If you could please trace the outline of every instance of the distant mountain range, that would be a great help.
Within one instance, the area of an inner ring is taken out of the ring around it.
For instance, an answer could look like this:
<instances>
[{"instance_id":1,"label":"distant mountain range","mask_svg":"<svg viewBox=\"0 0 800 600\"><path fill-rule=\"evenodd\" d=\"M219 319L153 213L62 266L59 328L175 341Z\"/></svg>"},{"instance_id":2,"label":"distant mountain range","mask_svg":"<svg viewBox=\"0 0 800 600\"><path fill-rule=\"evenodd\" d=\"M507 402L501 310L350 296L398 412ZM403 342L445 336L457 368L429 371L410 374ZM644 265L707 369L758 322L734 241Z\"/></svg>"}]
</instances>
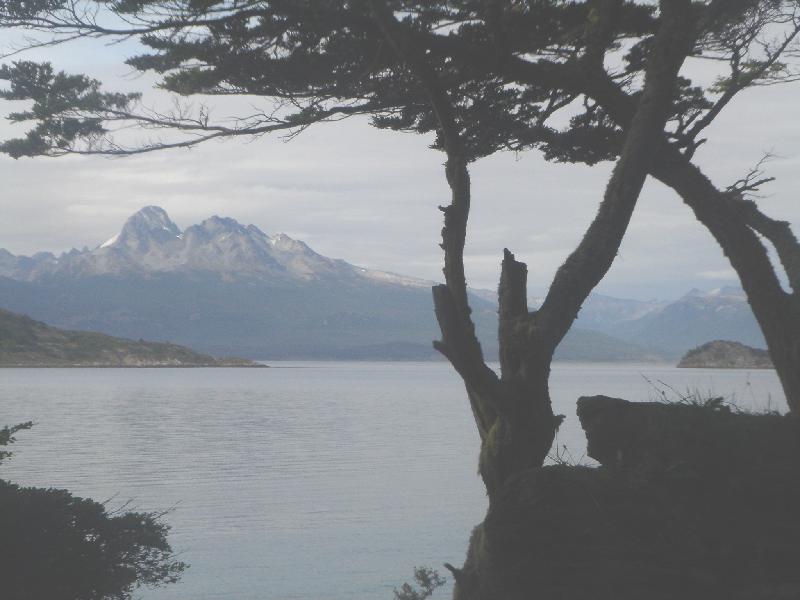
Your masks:
<instances>
[{"instance_id":1,"label":"distant mountain range","mask_svg":"<svg viewBox=\"0 0 800 600\"><path fill-rule=\"evenodd\" d=\"M734 287L724 287L707 292L692 290L677 301L671 302L625 300L599 295L590 296L576 321L576 326L611 334L619 338L652 349L656 349L667 358L675 358L683 355L687 350L713 340L725 339L763 348L767 345L742 289Z\"/></svg>"},{"instance_id":2,"label":"distant mountain range","mask_svg":"<svg viewBox=\"0 0 800 600\"><path fill-rule=\"evenodd\" d=\"M0 306L64 328L96 331L117 336L175 342L215 355L237 355L251 358L426 359L437 356L429 344L438 334L431 303L431 281L365 268L317 254L303 242L282 234L269 236L253 225L244 226L234 220L215 216L181 231L162 208L149 205L130 217L117 235L93 249L72 250L55 257L51 252L18 257L0 248ZM703 342L723 338L755 345L764 344L741 290L726 289L707 294L694 291L676 303L643 302L592 295L556 356L562 360L668 360ZM493 292L478 289L471 294L477 330L489 359L496 356L496 302Z\"/></svg>"},{"instance_id":3,"label":"distant mountain range","mask_svg":"<svg viewBox=\"0 0 800 600\"><path fill-rule=\"evenodd\" d=\"M663 359L673 360L680 357L690 349L713 340L724 339L763 348L766 344L743 290L737 287L723 287L709 291L692 290L678 300L670 302L655 300L646 301L616 298L599 294L591 294L584 304L575 322L575 327L582 330L600 332L637 346L650 355L654 354ZM496 304L496 293L486 290L480 290L481 298ZM535 308L541 304L542 298L528 298L529 307Z\"/></svg>"},{"instance_id":4,"label":"distant mountain range","mask_svg":"<svg viewBox=\"0 0 800 600\"><path fill-rule=\"evenodd\" d=\"M149 205L128 218L120 232L93 250L72 250L57 257L50 252L41 252L29 257L14 255L0 248L0 276L20 281L41 281L53 278L83 280L94 277L147 277L163 273L180 274L202 273L223 275L223 279L261 279L276 284L316 281L391 283L404 286L430 288L431 282L389 273L359 268L344 261L327 258L314 252L304 243L281 233L272 238L253 225L244 226L232 219L215 216L181 231L162 208Z\"/></svg>"}]
</instances>

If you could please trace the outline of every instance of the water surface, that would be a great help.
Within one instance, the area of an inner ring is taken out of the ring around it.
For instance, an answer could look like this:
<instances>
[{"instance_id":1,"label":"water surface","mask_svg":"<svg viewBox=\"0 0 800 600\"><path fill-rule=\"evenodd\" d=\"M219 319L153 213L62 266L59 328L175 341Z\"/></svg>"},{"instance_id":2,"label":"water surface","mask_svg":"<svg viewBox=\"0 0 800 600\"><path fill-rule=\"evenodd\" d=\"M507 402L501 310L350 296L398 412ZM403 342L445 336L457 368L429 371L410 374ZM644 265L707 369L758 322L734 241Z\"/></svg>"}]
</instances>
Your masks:
<instances>
[{"instance_id":1,"label":"water surface","mask_svg":"<svg viewBox=\"0 0 800 600\"><path fill-rule=\"evenodd\" d=\"M471 528L482 519L487 503L476 469L479 441L459 379L445 363L274 363L281 369L0 369L0 425L35 420L35 429L19 434L13 459L0 468L0 477L28 485L65 488L76 494L119 505L130 499L139 510L175 509L169 516L172 545L191 566L180 583L160 590L140 590L143 600L281 599L392 600L392 589L409 578L414 565L462 564ZM579 395L604 394L640 400L689 391L732 397L740 405L758 409L786 410L774 371L681 370L650 365L556 365L550 385L556 411L568 415L556 443L577 461L582 460L585 443L573 409ZM448 597L445 589L436 598Z\"/></svg>"}]
</instances>

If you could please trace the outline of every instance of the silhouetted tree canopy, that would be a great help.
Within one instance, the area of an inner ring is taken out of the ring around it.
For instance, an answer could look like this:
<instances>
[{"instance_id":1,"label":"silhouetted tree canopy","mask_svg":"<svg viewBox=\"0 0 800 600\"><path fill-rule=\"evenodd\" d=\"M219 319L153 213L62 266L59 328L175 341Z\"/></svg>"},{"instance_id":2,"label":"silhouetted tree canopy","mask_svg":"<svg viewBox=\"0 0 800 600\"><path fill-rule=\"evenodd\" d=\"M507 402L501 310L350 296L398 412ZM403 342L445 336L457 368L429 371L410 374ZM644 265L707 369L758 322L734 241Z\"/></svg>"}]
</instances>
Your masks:
<instances>
[{"instance_id":1,"label":"silhouetted tree canopy","mask_svg":"<svg viewBox=\"0 0 800 600\"><path fill-rule=\"evenodd\" d=\"M175 558L167 539L169 527L162 519L163 514L128 511L125 507L110 512L105 504L74 496L65 490L23 487L0 479L0 597L12 600L129 600L136 589L142 586L158 586L177 582L187 565ZM25 424L0 430L0 448L13 440L13 434L31 425ZM1 453L0 458L6 458L9 453Z\"/></svg>"},{"instance_id":2,"label":"silhouetted tree canopy","mask_svg":"<svg viewBox=\"0 0 800 600\"><path fill-rule=\"evenodd\" d=\"M139 94L103 93L100 82L25 61L3 67L0 76L10 83L4 98L35 101L31 109L10 115L13 121L36 123L26 137L6 142L2 149L13 156L58 155L71 152L116 154L198 143L207 139L237 135L258 135L278 130L295 132L315 122L367 113L377 127L406 131L441 133L426 93L384 38L368 0L288 0L265 3L248 1L98 2L91 0L0 2L0 21L52 36L40 42L45 45L80 37L136 37L149 51L126 60L134 69L161 74L161 87L182 96L248 95L270 99L262 108L228 122L216 122L207 109L178 108L165 112L142 107ZM628 111L641 91L642 77L657 24L657 7L649 2L564 1L416 2L395 0L387 3L399 16L407 43L421 52L454 103L454 114L471 160L504 149L541 148L550 159L593 163L615 157L621 142L620 111ZM680 147L689 149L730 90L787 77L788 67L777 59L787 32L774 33L769 27L779 22L795 28L792 2L752 1L694 3L700 30L694 55L736 63L732 73L705 90L682 78L671 121L670 139ZM122 146L110 134L115 125L131 121L153 128L166 127L187 134L180 141ZM602 69L604 58L614 66Z\"/></svg>"}]
</instances>

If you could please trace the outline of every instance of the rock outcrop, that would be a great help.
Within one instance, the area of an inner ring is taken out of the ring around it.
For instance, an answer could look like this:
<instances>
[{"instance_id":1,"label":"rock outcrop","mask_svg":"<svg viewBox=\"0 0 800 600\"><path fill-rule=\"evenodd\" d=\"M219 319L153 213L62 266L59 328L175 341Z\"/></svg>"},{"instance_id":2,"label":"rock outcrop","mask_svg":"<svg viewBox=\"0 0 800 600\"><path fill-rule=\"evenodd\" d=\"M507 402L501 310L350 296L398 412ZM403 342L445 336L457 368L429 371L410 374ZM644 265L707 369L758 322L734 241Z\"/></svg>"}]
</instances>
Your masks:
<instances>
[{"instance_id":1,"label":"rock outcrop","mask_svg":"<svg viewBox=\"0 0 800 600\"><path fill-rule=\"evenodd\" d=\"M475 529L464 568L456 571L456 600L495 600L612 598L616 600L755 600L800 598L800 571L796 568L800 536L800 420L772 414L755 415L735 413L716 401L705 406L634 403L600 396L579 399L578 413L587 435L590 455L601 463L599 467L556 465L528 471L507 481L501 494L492 500L485 521Z\"/></svg>"},{"instance_id":2,"label":"rock outcrop","mask_svg":"<svg viewBox=\"0 0 800 600\"><path fill-rule=\"evenodd\" d=\"M680 361L677 367L682 368L721 368L744 369L769 369L774 368L768 351L748 346L741 343L732 341L716 340L702 345L689 351Z\"/></svg>"}]
</instances>

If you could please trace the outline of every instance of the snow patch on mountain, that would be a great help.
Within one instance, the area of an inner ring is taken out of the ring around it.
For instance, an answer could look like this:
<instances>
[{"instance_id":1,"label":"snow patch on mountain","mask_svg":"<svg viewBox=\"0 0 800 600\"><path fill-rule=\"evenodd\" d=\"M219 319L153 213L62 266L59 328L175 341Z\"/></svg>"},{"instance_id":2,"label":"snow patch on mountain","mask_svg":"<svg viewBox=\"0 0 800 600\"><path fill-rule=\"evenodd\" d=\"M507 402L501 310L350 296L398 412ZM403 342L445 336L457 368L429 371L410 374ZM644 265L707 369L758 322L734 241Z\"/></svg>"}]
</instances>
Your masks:
<instances>
[{"instance_id":1,"label":"snow patch on mountain","mask_svg":"<svg viewBox=\"0 0 800 600\"><path fill-rule=\"evenodd\" d=\"M376 270L366 269L361 268L359 271L364 277L378 282L417 288L429 288L437 284L436 282L402 275L394 273Z\"/></svg>"},{"instance_id":2,"label":"snow patch on mountain","mask_svg":"<svg viewBox=\"0 0 800 600\"><path fill-rule=\"evenodd\" d=\"M118 233L99 246L100 249L107 248L114 245L117 241L119 238L119 234Z\"/></svg>"}]
</instances>

